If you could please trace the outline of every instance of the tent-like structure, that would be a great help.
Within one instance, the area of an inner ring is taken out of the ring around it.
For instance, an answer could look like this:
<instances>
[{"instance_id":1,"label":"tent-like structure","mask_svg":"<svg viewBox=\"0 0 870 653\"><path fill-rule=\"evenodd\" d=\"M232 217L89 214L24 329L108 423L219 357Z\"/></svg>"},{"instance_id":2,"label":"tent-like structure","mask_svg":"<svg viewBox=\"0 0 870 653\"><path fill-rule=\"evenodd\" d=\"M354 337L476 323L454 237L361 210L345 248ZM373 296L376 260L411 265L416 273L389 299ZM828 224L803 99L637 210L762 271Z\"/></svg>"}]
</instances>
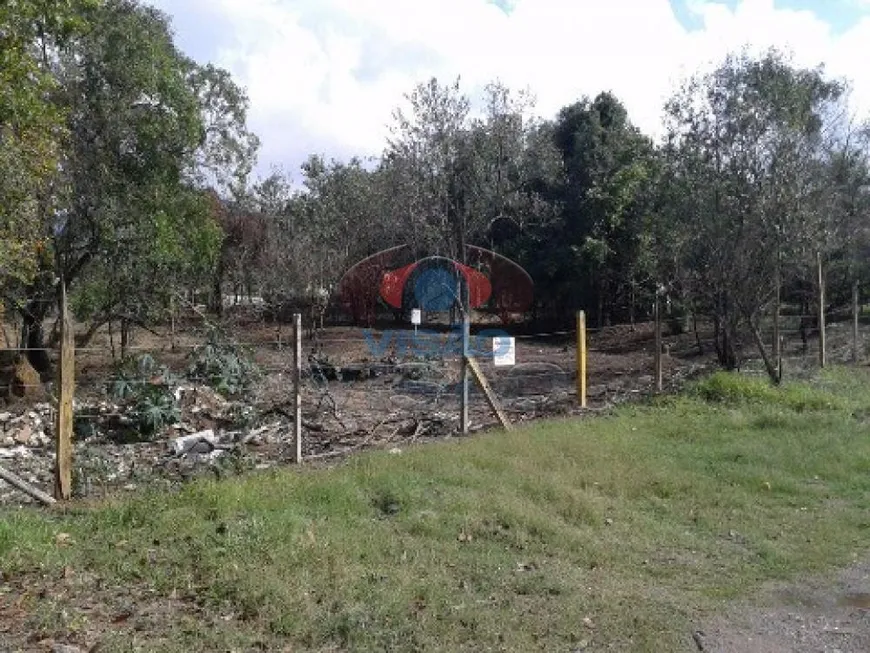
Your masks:
<instances>
[{"instance_id":1,"label":"tent-like structure","mask_svg":"<svg viewBox=\"0 0 870 653\"><path fill-rule=\"evenodd\" d=\"M447 311L456 303L463 288L467 292L470 307L474 309L488 308L498 313L504 322L509 320L511 314L524 312L531 306L533 298L533 282L527 272L515 262L493 251L474 246L466 246L466 264L441 256L430 256L407 262L411 255L410 247L400 245L377 253L364 259L350 268L340 280L338 289L340 300L355 322L372 324L380 301L397 310L419 308L429 311Z\"/></svg>"}]
</instances>

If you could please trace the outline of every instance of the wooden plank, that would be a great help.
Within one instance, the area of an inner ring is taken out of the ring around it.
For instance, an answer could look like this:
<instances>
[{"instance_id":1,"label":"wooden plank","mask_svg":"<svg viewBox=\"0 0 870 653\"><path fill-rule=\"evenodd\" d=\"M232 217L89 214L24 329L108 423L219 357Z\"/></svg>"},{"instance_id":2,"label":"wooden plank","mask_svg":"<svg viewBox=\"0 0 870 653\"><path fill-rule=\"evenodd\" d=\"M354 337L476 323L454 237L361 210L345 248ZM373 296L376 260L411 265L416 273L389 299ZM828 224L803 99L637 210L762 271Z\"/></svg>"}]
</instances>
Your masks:
<instances>
[{"instance_id":1,"label":"wooden plank","mask_svg":"<svg viewBox=\"0 0 870 653\"><path fill-rule=\"evenodd\" d=\"M0 479L8 483L17 489L46 505L52 505L57 502L54 498L30 484L11 472L0 466Z\"/></svg>"},{"instance_id":2,"label":"wooden plank","mask_svg":"<svg viewBox=\"0 0 870 653\"><path fill-rule=\"evenodd\" d=\"M72 454L73 418L73 400L75 389L74 332L69 312L65 285L62 282L60 304L61 319L60 324L60 352L58 368L58 408L56 418L56 441L55 486L54 490L55 498L59 500L67 500L71 498L72 490Z\"/></svg>"},{"instance_id":3,"label":"wooden plank","mask_svg":"<svg viewBox=\"0 0 870 653\"><path fill-rule=\"evenodd\" d=\"M514 430L512 425L502 410L495 395L482 371L475 360L469 356L465 356L464 359L468 367L484 394L488 404L506 431Z\"/></svg>"}]
</instances>

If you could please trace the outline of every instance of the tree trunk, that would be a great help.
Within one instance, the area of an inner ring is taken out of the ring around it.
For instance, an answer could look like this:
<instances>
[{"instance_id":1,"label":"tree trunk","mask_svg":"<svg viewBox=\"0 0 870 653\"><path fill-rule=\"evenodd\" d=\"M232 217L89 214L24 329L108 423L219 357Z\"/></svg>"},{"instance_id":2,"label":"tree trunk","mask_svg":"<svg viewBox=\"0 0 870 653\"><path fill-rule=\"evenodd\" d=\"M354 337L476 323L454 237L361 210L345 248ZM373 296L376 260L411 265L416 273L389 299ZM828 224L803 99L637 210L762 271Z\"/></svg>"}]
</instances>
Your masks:
<instances>
[{"instance_id":1,"label":"tree trunk","mask_svg":"<svg viewBox=\"0 0 870 653\"><path fill-rule=\"evenodd\" d=\"M126 358L129 345L130 335L130 323L126 318L122 318L120 328L121 330L120 337L121 359L124 360Z\"/></svg>"},{"instance_id":2,"label":"tree trunk","mask_svg":"<svg viewBox=\"0 0 870 653\"><path fill-rule=\"evenodd\" d=\"M809 326L808 328L809 314L809 304L805 299L801 304L801 313L799 325L799 332L802 343L802 350L805 354L808 350L808 334Z\"/></svg>"},{"instance_id":3,"label":"tree trunk","mask_svg":"<svg viewBox=\"0 0 870 653\"><path fill-rule=\"evenodd\" d=\"M213 313L219 317L223 315L223 296L222 292L224 269L222 263L219 263L213 277L212 282L211 304L210 308Z\"/></svg>"},{"instance_id":4,"label":"tree trunk","mask_svg":"<svg viewBox=\"0 0 870 653\"><path fill-rule=\"evenodd\" d=\"M22 324L20 343L20 347L26 350L25 354L28 361L45 381L52 376L53 370L50 358L47 352L43 324L50 310L50 304L47 298L39 297L30 300L21 312Z\"/></svg>"},{"instance_id":5,"label":"tree trunk","mask_svg":"<svg viewBox=\"0 0 870 653\"><path fill-rule=\"evenodd\" d=\"M693 311L692 316L693 325L693 329L694 333L699 356L704 356L705 352L702 341L700 335L698 325L697 313Z\"/></svg>"}]
</instances>

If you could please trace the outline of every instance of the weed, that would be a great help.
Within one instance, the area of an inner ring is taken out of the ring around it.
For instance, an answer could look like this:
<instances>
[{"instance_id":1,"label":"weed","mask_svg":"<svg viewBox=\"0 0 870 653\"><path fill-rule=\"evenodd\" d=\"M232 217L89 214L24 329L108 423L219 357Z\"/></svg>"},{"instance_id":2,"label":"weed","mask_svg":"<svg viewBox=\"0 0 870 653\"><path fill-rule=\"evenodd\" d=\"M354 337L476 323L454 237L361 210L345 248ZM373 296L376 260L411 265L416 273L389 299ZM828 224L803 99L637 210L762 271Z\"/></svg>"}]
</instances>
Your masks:
<instances>
[{"instance_id":1,"label":"weed","mask_svg":"<svg viewBox=\"0 0 870 653\"><path fill-rule=\"evenodd\" d=\"M210 331L206 342L191 352L188 373L189 378L203 381L224 395L236 395L246 391L259 376L259 370L253 361L250 352L219 337L216 331Z\"/></svg>"},{"instance_id":2,"label":"weed","mask_svg":"<svg viewBox=\"0 0 870 653\"><path fill-rule=\"evenodd\" d=\"M181 382L164 366L160 366L148 353L139 356L127 358L118 365L115 375L109 386L109 395L118 400L123 401L130 408L129 413L137 427L139 434L147 438L152 436L167 426L177 423L180 418L180 410L175 395L175 389ZM83 429L88 428L82 424Z\"/></svg>"}]
</instances>

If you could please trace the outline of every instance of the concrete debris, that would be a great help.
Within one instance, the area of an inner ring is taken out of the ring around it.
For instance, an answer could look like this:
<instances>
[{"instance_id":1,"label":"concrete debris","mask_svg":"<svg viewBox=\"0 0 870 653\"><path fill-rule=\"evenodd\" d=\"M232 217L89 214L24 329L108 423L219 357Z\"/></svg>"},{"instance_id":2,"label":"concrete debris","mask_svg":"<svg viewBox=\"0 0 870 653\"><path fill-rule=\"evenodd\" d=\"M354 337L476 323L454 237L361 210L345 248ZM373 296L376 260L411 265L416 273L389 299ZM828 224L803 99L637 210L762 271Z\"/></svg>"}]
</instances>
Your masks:
<instances>
[{"instance_id":1,"label":"concrete debris","mask_svg":"<svg viewBox=\"0 0 870 653\"><path fill-rule=\"evenodd\" d=\"M209 429L204 431L176 438L172 443L173 452L177 455L184 455L192 453L209 453L214 450L217 441L213 430Z\"/></svg>"}]
</instances>

